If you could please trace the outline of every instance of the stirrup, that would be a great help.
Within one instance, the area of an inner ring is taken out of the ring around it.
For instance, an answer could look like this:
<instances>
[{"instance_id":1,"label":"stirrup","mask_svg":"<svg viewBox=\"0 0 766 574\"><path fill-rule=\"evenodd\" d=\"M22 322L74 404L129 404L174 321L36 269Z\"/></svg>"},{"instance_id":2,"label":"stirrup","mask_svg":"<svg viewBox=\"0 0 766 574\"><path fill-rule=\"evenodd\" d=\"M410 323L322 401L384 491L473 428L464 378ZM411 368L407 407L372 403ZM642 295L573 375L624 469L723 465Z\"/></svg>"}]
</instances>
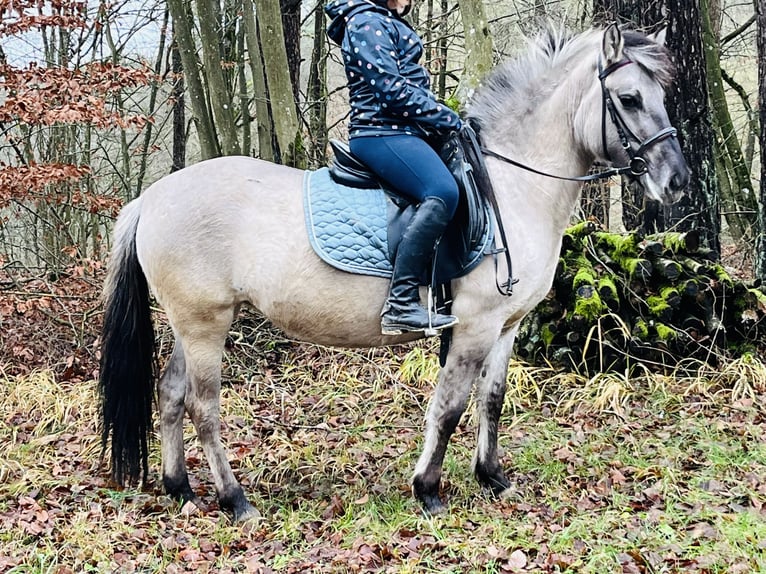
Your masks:
<instances>
[{"instance_id":1,"label":"stirrup","mask_svg":"<svg viewBox=\"0 0 766 574\"><path fill-rule=\"evenodd\" d=\"M408 325L401 323L395 323L385 326L381 320L381 333L384 335L401 335L407 333L415 333L422 332L425 337L432 337L440 334L442 330L450 328L459 323L458 317L454 317L454 319L446 324L436 327L429 320L429 325L420 326Z\"/></svg>"}]
</instances>

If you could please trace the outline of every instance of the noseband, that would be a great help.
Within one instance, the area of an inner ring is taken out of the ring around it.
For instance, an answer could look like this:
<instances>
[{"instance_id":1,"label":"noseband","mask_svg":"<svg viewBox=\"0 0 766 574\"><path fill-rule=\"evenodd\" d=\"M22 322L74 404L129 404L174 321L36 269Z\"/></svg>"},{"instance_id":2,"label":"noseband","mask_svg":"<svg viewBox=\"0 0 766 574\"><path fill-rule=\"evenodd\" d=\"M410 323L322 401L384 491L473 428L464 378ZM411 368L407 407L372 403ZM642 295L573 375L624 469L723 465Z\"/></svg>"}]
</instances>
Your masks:
<instances>
[{"instance_id":1,"label":"noseband","mask_svg":"<svg viewBox=\"0 0 766 574\"><path fill-rule=\"evenodd\" d=\"M618 133L622 147L630 158L629 165L621 169L621 173L628 173L633 176L637 177L647 173L648 165L643 155L646 150L653 145L666 139L677 136L676 128L669 126L662 129L652 136L642 141L634 133L629 127L615 105L610 92L605 83L606 78L615 71L634 62L628 59L623 59L603 68L600 59L598 65L600 82L602 91L602 144L605 157L611 162L611 157L607 147L606 116L608 111L610 118ZM630 143L631 139L640 145L635 151Z\"/></svg>"},{"instance_id":2,"label":"noseband","mask_svg":"<svg viewBox=\"0 0 766 574\"><path fill-rule=\"evenodd\" d=\"M638 177L645 174L648 170L648 162L643 155L652 145L677 136L677 129L671 126L665 127L650 137L642 141L629 127L615 105L610 92L605 83L606 78L615 71L634 62L625 58L604 68L600 59L598 64L599 76L602 92L602 145L605 158L611 162L611 155L608 150L606 129L606 119L608 114L618 133L622 146L630 160L628 165L620 167L615 167L593 174L576 177L569 177L552 174L538 170L486 148L481 145L481 150L484 155L497 159L539 175L562 180L586 182L609 178L616 175L627 175ZM636 150L631 146L631 140L639 144Z\"/></svg>"}]
</instances>

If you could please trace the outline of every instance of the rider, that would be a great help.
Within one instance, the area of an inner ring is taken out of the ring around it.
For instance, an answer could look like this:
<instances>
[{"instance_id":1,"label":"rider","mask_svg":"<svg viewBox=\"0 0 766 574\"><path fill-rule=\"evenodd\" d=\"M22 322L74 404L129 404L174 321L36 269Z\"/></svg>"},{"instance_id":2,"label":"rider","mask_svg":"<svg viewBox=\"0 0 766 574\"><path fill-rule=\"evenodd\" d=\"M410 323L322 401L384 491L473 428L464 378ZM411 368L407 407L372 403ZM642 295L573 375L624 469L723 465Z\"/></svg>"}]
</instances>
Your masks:
<instances>
[{"instance_id":1,"label":"rider","mask_svg":"<svg viewBox=\"0 0 766 574\"><path fill-rule=\"evenodd\" d=\"M459 323L456 316L442 314L430 314L419 302L419 285L434 252L438 240L455 212L458 202L458 188L453 176L432 147L462 126L459 116L448 107L438 101L430 89L428 71L418 63L423 51L423 43L412 27L403 18L410 10L412 0L333 0L324 9L332 21L328 28L328 36L341 47L348 82L351 111L349 130L349 144L351 151L392 188L418 206L396 252L389 294L381 315L382 334L399 334L403 332L446 328Z\"/></svg>"}]
</instances>

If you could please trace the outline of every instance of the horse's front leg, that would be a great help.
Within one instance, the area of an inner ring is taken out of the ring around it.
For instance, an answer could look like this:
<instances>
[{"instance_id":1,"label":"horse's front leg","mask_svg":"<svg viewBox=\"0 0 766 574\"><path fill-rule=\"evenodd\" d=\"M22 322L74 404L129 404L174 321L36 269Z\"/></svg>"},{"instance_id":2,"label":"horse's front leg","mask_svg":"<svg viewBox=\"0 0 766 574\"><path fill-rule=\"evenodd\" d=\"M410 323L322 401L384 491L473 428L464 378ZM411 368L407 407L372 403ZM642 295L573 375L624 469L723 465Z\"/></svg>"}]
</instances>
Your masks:
<instances>
[{"instance_id":1,"label":"horse's front leg","mask_svg":"<svg viewBox=\"0 0 766 574\"><path fill-rule=\"evenodd\" d=\"M486 352L479 345L469 348L456 346L456 340L440 373L438 384L427 411L424 445L412 479L413 494L421 501L428 513L435 514L443 512L446 508L439 495L439 488L441 479L443 462L449 440L465 410L470 394L472 384L480 368Z\"/></svg>"},{"instance_id":2,"label":"horse's front leg","mask_svg":"<svg viewBox=\"0 0 766 574\"><path fill-rule=\"evenodd\" d=\"M476 396L478 423L477 445L473 465L475 475L480 484L498 496L511 486L500 464L498 454L498 427L506 391L508 367L518 327L517 325L500 337L486 358L476 383Z\"/></svg>"}]
</instances>

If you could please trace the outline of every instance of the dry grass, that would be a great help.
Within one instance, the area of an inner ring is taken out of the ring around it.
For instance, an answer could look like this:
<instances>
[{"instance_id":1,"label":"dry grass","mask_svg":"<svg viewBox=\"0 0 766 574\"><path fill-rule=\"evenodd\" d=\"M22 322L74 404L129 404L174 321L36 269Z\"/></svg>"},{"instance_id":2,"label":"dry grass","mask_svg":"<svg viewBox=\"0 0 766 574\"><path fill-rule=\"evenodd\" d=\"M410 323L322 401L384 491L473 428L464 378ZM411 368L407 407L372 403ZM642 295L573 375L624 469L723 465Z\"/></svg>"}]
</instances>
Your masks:
<instances>
[{"instance_id":1,"label":"dry grass","mask_svg":"<svg viewBox=\"0 0 766 574\"><path fill-rule=\"evenodd\" d=\"M191 428L187 426L187 456L193 487L210 507L209 513L186 512L152 485L145 491L112 489L99 462L95 382L60 382L49 372L0 376L0 572L346 572L753 572L766 570L766 479L765 365L748 356L694 378L608 375L580 376L511 363L508 402L501 428L504 464L514 482L514 497L493 502L479 491L468 470L475 439L469 417L458 427L445 464L445 489L451 512L435 519L423 517L409 493L409 476L419 449L422 418L438 372L434 347L416 345L398 350L336 351L314 346L273 345L269 351L287 360L280 370L240 340L226 359L229 381L223 388L223 433L236 472L265 518L260 525L234 525L217 510L209 472ZM155 477L160 466L156 447L151 462ZM245 365L256 357L262 367L255 372Z\"/></svg>"}]
</instances>

